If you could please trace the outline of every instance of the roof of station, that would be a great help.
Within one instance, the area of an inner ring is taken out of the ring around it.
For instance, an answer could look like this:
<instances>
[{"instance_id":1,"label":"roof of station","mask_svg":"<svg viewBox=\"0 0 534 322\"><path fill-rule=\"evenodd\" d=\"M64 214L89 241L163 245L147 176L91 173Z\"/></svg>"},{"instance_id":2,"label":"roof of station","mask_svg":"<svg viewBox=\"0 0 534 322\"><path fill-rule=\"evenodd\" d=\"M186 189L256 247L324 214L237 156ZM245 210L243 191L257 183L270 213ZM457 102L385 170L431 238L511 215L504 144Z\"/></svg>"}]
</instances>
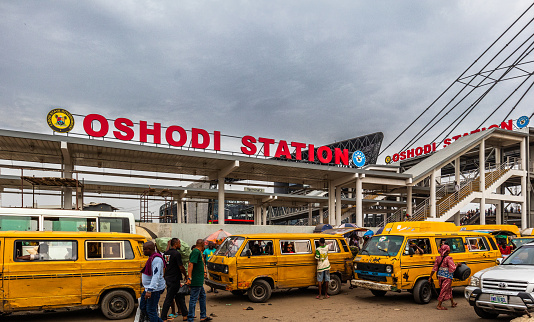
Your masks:
<instances>
[{"instance_id":1,"label":"roof of station","mask_svg":"<svg viewBox=\"0 0 534 322\"><path fill-rule=\"evenodd\" d=\"M164 145L142 145L98 139L92 139L61 135L51 135L5 130L0 130L0 159L53 164L62 164L63 160L62 142L66 142L69 155L76 166L80 166L138 171L204 176L216 178L217 172L239 161L239 166L225 177L241 180L249 180L273 182L288 182L298 184L306 184L321 187L329 180L338 180L357 173L365 173L365 177L374 177L405 180L409 175L392 172L330 166L251 157L174 148Z\"/></svg>"},{"instance_id":2,"label":"roof of station","mask_svg":"<svg viewBox=\"0 0 534 322\"><path fill-rule=\"evenodd\" d=\"M406 171L404 173L413 177L413 184L428 176L434 169L440 168L449 163L480 145L483 139L486 143L486 147L490 146L497 147L506 147L520 142L522 138L528 136L528 133L523 131L511 131L498 128L492 128L492 129L476 133L462 137L452 143L446 148L439 150Z\"/></svg>"}]
</instances>

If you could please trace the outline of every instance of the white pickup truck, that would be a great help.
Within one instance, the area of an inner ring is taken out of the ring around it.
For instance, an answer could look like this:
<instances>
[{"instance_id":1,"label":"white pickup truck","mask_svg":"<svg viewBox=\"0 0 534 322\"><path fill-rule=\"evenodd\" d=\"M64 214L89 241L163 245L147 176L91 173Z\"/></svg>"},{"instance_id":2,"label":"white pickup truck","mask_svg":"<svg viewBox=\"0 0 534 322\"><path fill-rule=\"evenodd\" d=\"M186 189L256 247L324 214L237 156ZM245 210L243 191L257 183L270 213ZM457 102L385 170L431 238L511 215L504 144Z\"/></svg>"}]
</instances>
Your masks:
<instances>
[{"instance_id":1,"label":"white pickup truck","mask_svg":"<svg viewBox=\"0 0 534 322\"><path fill-rule=\"evenodd\" d=\"M497 266L492 267L478 272L473 275L470 280L470 285L465 288L465 296L477 315L487 319L495 318L500 314L521 314L534 311L534 243L528 243L517 249Z\"/></svg>"}]
</instances>

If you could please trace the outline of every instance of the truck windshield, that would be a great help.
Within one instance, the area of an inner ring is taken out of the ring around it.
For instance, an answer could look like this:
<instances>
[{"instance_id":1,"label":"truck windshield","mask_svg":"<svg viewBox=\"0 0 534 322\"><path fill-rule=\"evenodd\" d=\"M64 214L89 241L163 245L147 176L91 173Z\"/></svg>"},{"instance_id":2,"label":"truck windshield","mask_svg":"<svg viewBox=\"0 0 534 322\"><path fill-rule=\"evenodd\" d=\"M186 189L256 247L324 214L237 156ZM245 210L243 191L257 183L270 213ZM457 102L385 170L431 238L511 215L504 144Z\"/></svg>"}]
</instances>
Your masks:
<instances>
[{"instance_id":1,"label":"truck windshield","mask_svg":"<svg viewBox=\"0 0 534 322\"><path fill-rule=\"evenodd\" d=\"M514 251L514 252L505 259L501 265L534 265L534 246L523 246Z\"/></svg>"},{"instance_id":2,"label":"truck windshield","mask_svg":"<svg viewBox=\"0 0 534 322\"><path fill-rule=\"evenodd\" d=\"M225 240L218 249L215 254L217 256L221 256L234 257L240 248L243 243L245 239L244 237L229 237L225 239Z\"/></svg>"},{"instance_id":3,"label":"truck windshield","mask_svg":"<svg viewBox=\"0 0 534 322\"><path fill-rule=\"evenodd\" d=\"M360 254L362 255L385 256L396 256L401 248L404 238L403 236L397 236L379 235L371 238L364 246Z\"/></svg>"}]
</instances>

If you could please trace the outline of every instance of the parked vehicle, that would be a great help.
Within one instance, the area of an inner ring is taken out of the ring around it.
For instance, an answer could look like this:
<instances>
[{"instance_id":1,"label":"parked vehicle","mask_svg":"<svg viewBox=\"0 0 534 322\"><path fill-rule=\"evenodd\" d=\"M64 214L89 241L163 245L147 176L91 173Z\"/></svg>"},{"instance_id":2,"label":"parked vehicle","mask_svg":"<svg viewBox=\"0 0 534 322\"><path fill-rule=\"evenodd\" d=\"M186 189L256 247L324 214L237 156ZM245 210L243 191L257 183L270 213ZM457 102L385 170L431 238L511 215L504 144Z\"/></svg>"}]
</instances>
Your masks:
<instances>
[{"instance_id":1,"label":"parked vehicle","mask_svg":"<svg viewBox=\"0 0 534 322\"><path fill-rule=\"evenodd\" d=\"M398 292L405 290L412 293L416 303L427 304L431 299L432 287L428 280L436 258L439 254L438 249L442 243L448 244L451 250L450 255L456 263L466 263L471 270L471 274L495 265L497 260L501 255L493 235L475 232L441 232L413 232L403 233L399 232L389 235L376 235L369 240L354 260L355 275L351 285L370 289L375 296L384 296L389 290ZM464 280L454 279L452 286L463 286L468 284L467 275ZM417 254L410 245L413 241L417 247ZM438 280L434 279L434 286L439 288Z\"/></svg>"},{"instance_id":2,"label":"parked vehicle","mask_svg":"<svg viewBox=\"0 0 534 322\"><path fill-rule=\"evenodd\" d=\"M534 311L534 243L528 243L517 249L497 266L486 269L478 272L471 277L469 285L465 289L464 294L470 305L474 307L475 313L479 316L486 319L495 318L500 314L522 314Z\"/></svg>"},{"instance_id":3,"label":"parked vehicle","mask_svg":"<svg viewBox=\"0 0 534 322\"><path fill-rule=\"evenodd\" d=\"M55 232L27 232L9 231L0 233L0 262L2 266L0 282L0 313L6 314L18 311L45 310L63 308L88 307L94 309L100 308L103 314L110 319L122 319L130 316L135 307L135 302L140 296L142 289L140 271L146 260L141 248L145 240L143 236L121 233Z\"/></svg>"},{"instance_id":4,"label":"parked vehicle","mask_svg":"<svg viewBox=\"0 0 534 322\"><path fill-rule=\"evenodd\" d=\"M336 294L340 292L341 284L351 279L352 271L352 255L345 240L342 235L312 234L252 234L248 235L234 235L227 238L207 264L209 275L209 279L205 282L208 286L229 291L235 294L244 294L246 291L251 302L266 302L270 297L273 289L304 288L316 285L316 269L315 250L321 237L325 239L329 249L328 259L331 265L330 273L329 294ZM288 251L287 246L292 246L294 253Z\"/></svg>"}]
</instances>

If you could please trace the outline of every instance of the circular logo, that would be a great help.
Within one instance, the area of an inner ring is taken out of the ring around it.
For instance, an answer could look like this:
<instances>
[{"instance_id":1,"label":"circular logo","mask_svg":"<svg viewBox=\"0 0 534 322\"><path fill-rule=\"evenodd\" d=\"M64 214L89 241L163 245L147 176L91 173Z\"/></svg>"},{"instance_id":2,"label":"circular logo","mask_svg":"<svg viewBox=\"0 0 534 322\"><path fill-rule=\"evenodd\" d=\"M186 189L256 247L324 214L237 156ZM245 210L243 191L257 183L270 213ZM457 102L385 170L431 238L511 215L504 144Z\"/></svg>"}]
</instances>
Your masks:
<instances>
[{"instance_id":1,"label":"circular logo","mask_svg":"<svg viewBox=\"0 0 534 322\"><path fill-rule=\"evenodd\" d=\"M391 157L392 156L386 156L385 160L386 164L390 164L392 160Z\"/></svg>"},{"instance_id":2,"label":"circular logo","mask_svg":"<svg viewBox=\"0 0 534 322\"><path fill-rule=\"evenodd\" d=\"M55 131L62 133L66 133L72 130L74 126L74 119L71 113L64 109L58 108L50 111L47 116L47 122L50 128Z\"/></svg>"},{"instance_id":3,"label":"circular logo","mask_svg":"<svg viewBox=\"0 0 534 322\"><path fill-rule=\"evenodd\" d=\"M527 116L523 116L516 120L516 126L520 129L526 127L529 123L529 118Z\"/></svg>"},{"instance_id":4,"label":"circular logo","mask_svg":"<svg viewBox=\"0 0 534 322\"><path fill-rule=\"evenodd\" d=\"M352 156L352 160L355 166L360 167L364 166L366 159L364 153L360 151L355 151Z\"/></svg>"}]
</instances>

